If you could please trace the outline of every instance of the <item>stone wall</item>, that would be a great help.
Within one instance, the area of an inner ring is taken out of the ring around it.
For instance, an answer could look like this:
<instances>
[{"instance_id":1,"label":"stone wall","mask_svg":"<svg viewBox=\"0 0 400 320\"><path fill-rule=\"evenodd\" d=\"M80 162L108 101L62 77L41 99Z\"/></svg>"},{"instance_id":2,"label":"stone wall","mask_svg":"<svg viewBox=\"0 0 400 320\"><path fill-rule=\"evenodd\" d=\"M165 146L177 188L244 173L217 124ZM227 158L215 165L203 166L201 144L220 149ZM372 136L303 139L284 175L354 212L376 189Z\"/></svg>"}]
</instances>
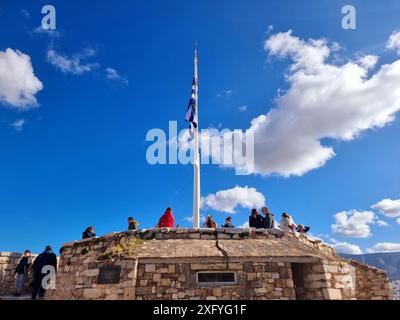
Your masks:
<instances>
[{"instance_id":1,"label":"stone wall","mask_svg":"<svg viewBox=\"0 0 400 320\"><path fill-rule=\"evenodd\" d=\"M346 262L322 261L320 263L314 264L297 264L293 265L294 275L298 284L296 291L297 299L312 300L328 299L331 300L343 300L356 299L356 287L355 268Z\"/></svg>"},{"instance_id":2,"label":"stone wall","mask_svg":"<svg viewBox=\"0 0 400 320\"><path fill-rule=\"evenodd\" d=\"M357 299L364 300L393 300L393 294L386 272L370 266L364 265L356 261L351 260L351 264L356 268L356 295Z\"/></svg>"},{"instance_id":3,"label":"stone wall","mask_svg":"<svg viewBox=\"0 0 400 320\"><path fill-rule=\"evenodd\" d=\"M191 263L140 263L138 269L138 281L136 289L136 300L153 300L157 299L170 300L185 299L196 300L200 299L213 300L221 299L226 300L236 299L240 300L255 299L277 299L284 300L295 299L294 286L290 267L290 263L282 263L238 262L229 264L229 271L234 271L236 274L237 283L230 285L220 285L206 284L198 285L196 282L196 276L198 271L226 271L226 265L222 263L209 264L194 261Z\"/></svg>"},{"instance_id":4,"label":"stone wall","mask_svg":"<svg viewBox=\"0 0 400 320\"><path fill-rule=\"evenodd\" d=\"M103 237L72 242L63 245L57 278L56 290L49 290L46 296L50 299L110 299L114 300L181 299L373 299L391 299L390 286L385 272L351 261L340 258L332 248L318 241L302 237L297 237L274 230L230 229L217 229L160 229L133 231L109 234ZM279 256L279 251L275 257L238 255L229 258L229 266L223 256L207 256L201 257L185 256L175 257L176 241L187 242L183 239L190 241L200 241L203 245L198 244L197 249L215 250L215 240L219 239L227 245L231 244L240 252L240 248L247 243L246 239L263 239L279 246L284 243L289 253L304 247L299 256ZM158 258L152 253L148 255L142 252L142 256L122 256L111 258L104 257L104 252L130 238L151 240L152 247L165 243L170 253ZM237 282L233 285L196 284L197 271L235 271ZM97 283L100 268L109 265L121 266L119 283L106 285ZM303 244L311 248L306 250ZM296 243L302 244L298 249ZM294 247L287 248L290 243Z\"/></svg>"},{"instance_id":5,"label":"stone wall","mask_svg":"<svg viewBox=\"0 0 400 320\"><path fill-rule=\"evenodd\" d=\"M62 299L75 300L133 300L135 296L137 261L136 259L127 259L109 262L89 262L83 263L81 257L76 260L72 259L66 263L62 260L58 267L57 281L55 290L48 290L46 294L46 299L58 300ZM118 284L97 284L97 279L101 267L109 265L116 266L121 266L120 281Z\"/></svg>"},{"instance_id":6,"label":"stone wall","mask_svg":"<svg viewBox=\"0 0 400 320\"><path fill-rule=\"evenodd\" d=\"M22 253L0 252L0 295L6 295L11 294L15 292L15 276L14 272L17 265L22 256ZM26 290L28 290L28 285L32 279L28 278L25 283ZM32 255L33 260L37 255Z\"/></svg>"}]
</instances>

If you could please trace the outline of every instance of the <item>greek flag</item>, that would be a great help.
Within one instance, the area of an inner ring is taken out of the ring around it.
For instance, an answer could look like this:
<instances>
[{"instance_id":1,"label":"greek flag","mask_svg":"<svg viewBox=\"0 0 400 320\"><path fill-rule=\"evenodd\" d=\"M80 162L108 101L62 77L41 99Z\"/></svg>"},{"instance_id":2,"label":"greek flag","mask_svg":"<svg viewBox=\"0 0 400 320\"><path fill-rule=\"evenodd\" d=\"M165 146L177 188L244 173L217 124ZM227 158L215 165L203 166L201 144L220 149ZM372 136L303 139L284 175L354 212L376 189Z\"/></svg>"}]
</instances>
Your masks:
<instances>
[{"instance_id":1,"label":"greek flag","mask_svg":"<svg viewBox=\"0 0 400 320\"><path fill-rule=\"evenodd\" d=\"M197 80L193 79L191 95L190 98L189 103L186 114L185 121L190 123L190 130L191 132L195 131L192 129L197 128L196 117L196 100L195 102L196 96L196 81Z\"/></svg>"}]
</instances>

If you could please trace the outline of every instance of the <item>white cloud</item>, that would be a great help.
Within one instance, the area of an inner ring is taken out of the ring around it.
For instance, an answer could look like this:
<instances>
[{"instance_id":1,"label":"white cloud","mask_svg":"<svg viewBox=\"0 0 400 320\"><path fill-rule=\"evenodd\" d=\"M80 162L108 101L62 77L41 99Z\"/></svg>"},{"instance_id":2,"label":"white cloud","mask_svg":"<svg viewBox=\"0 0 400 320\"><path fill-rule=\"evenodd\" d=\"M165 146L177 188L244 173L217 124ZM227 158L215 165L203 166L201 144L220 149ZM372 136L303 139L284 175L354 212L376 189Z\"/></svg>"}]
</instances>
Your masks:
<instances>
[{"instance_id":1,"label":"white cloud","mask_svg":"<svg viewBox=\"0 0 400 320\"><path fill-rule=\"evenodd\" d=\"M66 55L57 53L54 49L49 49L47 52L47 61L64 73L70 73L76 75L80 75L84 73L89 72L100 65L97 63L83 63L82 60L84 60L95 55L96 51L90 47L86 48L80 52L69 57Z\"/></svg>"},{"instance_id":2,"label":"white cloud","mask_svg":"<svg viewBox=\"0 0 400 320\"><path fill-rule=\"evenodd\" d=\"M375 223L376 216L374 212L368 211L362 211L353 210L349 211L343 211L338 213L334 215L335 220L335 224L331 225L332 232L336 235L341 236L348 237L365 238L371 236L371 232L370 225Z\"/></svg>"},{"instance_id":3,"label":"white cloud","mask_svg":"<svg viewBox=\"0 0 400 320\"><path fill-rule=\"evenodd\" d=\"M255 137L255 171L262 175L276 174L286 177L294 175L300 176L309 171L323 166L327 161L336 155L331 145L321 143L324 138L348 141L355 139L363 132L370 129L383 127L395 119L395 113L400 110L400 60L382 66L374 73L369 74L377 61L378 57L369 55L341 64L330 59L331 53L337 50L337 44L330 44L324 39L303 40L292 35L292 31L271 35L265 42L265 49L271 57L293 60L286 75L286 80L289 85L287 90L276 99L276 106L267 113L252 120L249 130L253 130Z\"/></svg>"},{"instance_id":4,"label":"white cloud","mask_svg":"<svg viewBox=\"0 0 400 320\"><path fill-rule=\"evenodd\" d=\"M108 79L119 81L125 84L129 83L128 82L127 79L121 76L121 75L116 69L108 67L108 68L105 69L106 75Z\"/></svg>"},{"instance_id":5,"label":"white cloud","mask_svg":"<svg viewBox=\"0 0 400 320\"><path fill-rule=\"evenodd\" d=\"M400 199L395 200L389 199L384 199L371 206L371 208L379 210L383 215L393 218L400 217Z\"/></svg>"},{"instance_id":6,"label":"white cloud","mask_svg":"<svg viewBox=\"0 0 400 320\"><path fill-rule=\"evenodd\" d=\"M218 97L226 97L224 98L230 97L233 93L234 91L231 89L226 89L228 90L224 90L218 93L217 96Z\"/></svg>"},{"instance_id":7,"label":"white cloud","mask_svg":"<svg viewBox=\"0 0 400 320\"><path fill-rule=\"evenodd\" d=\"M377 222L376 222L379 227L387 227L389 226L388 223L382 220L377 220Z\"/></svg>"},{"instance_id":8,"label":"white cloud","mask_svg":"<svg viewBox=\"0 0 400 320\"><path fill-rule=\"evenodd\" d=\"M396 221L398 225L399 224L400 226L400 219L399 217Z\"/></svg>"},{"instance_id":9,"label":"white cloud","mask_svg":"<svg viewBox=\"0 0 400 320\"><path fill-rule=\"evenodd\" d=\"M388 40L386 44L386 48L389 49L396 50L397 54L400 54L400 31L396 30L394 31L393 31Z\"/></svg>"},{"instance_id":10,"label":"white cloud","mask_svg":"<svg viewBox=\"0 0 400 320\"><path fill-rule=\"evenodd\" d=\"M32 33L35 34L42 35L46 35L50 37L51 38L58 38L60 36L60 32L54 29L43 29L42 26L39 26L33 30Z\"/></svg>"},{"instance_id":11,"label":"white cloud","mask_svg":"<svg viewBox=\"0 0 400 320\"><path fill-rule=\"evenodd\" d=\"M255 208L259 208L265 205L265 198L262 193L258 192L255 188L247 187L241 187L237 186L231 189L223 190L219 191L214 194L210 194L205 197L202 197L201 203L202 208L206 208L228 213L235 213L236 208L240 207L250 209Z\"/></svg>"},{"instance_id":12,"label":"white cloud","mask_svg":"<svg viewBox=\"0 0 400 320\"><path fill-rule=\"evenodd\" d=\"M352 244L345 242L338 242L332 245L331 245L338 253L353 254L362 254L362 250L361 249L358 245Z\"/></svg>"},{"instance_id":13,"label":"white cloud","mask_svg":"<svg viewBox=\"0 0 400 320\"><path fill-rule=\"evenodd\" d=\"M193 216L187 216L189 217L185 217L182 219L190 223L193 223ZM206 221L206 217L203 215L201 215L200 218L200 223L202 224Z\"/></svg>"},{"instance_id":14,"label":"white cloud","mask_svg":"<svg viewBox=\"0 0 400 320\"><path fill-rule=\"evenodd\" d=\"M12 107L19 109L28 109L37 106L37 101L35 97L36 93L43 89L43 83L35 76L30 57L18 50L15 51L9 48L4 51L0 51L0 103L4 103Z\"/></svg>"},{"instance_id":15,"label":"white cloud","mask_svg":"<svg viewBox=\"0 0 400 320\"><path fill-rule=\"evenodd\" d=\"M376 244L372 247L367 249L367 252L371 253L384 252L400 252L400 243L389 243L385 242L383 243L378 243Z\"/></svg>"},{"instance_id":16,"label":"white cloud","mask_svg":"<svg viewBox=\"0 0 400 320\"><path fill-rule=\"evenodd\" d=\"M242 105L238 107L239 112L246 112L248 109L248 105Z\"/></svg>"},{"instance_id":17,"label":"white cloud","mask_svg":"<svg viewBox=\"0 0 400 320\"><path fill-rule=\"evenodd\" d=\"M374 67L378 61L379 57L374 55L367 55L363 56L359 59L358 60L362 67L367 70Z\"/></svg>"},{"instance_id":18,"label":"white cloud","mask_svg":"<svg viewBox=\"0 0 400 320\"><path fill-rule=\"evenodd\" d=\"M237 226L237 228L248 228L249 226L249 221L247 221L242 224Z\"/></svg>"},{"instance_id":19,"label":"white cloud","mask_svg":"<svg viewBox=\"0 0 400 320\"><path fill-rule=\"evenodd\" d=\"M17 131L22 131L23 127L25 123L25 120L23 119L19 119L17 120L10 125Z\"/></svg>"}]
</instances>

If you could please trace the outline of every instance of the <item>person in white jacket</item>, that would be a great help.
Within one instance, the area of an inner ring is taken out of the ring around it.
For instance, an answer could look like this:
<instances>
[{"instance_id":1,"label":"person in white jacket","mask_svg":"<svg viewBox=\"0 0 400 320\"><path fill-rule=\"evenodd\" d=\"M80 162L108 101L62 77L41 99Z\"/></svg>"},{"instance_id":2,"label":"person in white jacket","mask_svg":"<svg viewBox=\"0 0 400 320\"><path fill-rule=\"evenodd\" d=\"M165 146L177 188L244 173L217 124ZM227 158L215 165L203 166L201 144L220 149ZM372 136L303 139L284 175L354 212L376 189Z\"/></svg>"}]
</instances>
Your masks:
<instances>
[{"instance_id":1,"label":"person in white jacket","mask_svg":"<svg viewBox=\"0 0 400 320\"><path fill-rule=\"evenodd\" d=\"M289 214L285 212L285 213L282 214L282 219L280 222L280 228L286 232L295 232L297 226L292 218Z\"/></svg>"}]
</instances>

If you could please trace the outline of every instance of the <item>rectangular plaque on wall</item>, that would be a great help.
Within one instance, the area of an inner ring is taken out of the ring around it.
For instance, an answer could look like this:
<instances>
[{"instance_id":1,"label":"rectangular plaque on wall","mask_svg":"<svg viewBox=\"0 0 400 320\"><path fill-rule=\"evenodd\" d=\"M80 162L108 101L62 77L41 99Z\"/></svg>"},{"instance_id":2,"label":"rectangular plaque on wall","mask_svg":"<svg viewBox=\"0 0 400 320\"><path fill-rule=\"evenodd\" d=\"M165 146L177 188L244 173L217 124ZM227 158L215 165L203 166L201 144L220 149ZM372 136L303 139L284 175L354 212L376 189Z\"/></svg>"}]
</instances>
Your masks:
<instances>
[{"instance_id":1,"label":"rectangular plaque on wall","mask_svg":"<svg viewBox=\"0 0 400 320\"><path fill-rule=\"evenodd\" d=\"M99 274L97 280L97 284L118 284L120 281L121 266L101 266L99 269Z\"/></svg>"}]
</instances>

